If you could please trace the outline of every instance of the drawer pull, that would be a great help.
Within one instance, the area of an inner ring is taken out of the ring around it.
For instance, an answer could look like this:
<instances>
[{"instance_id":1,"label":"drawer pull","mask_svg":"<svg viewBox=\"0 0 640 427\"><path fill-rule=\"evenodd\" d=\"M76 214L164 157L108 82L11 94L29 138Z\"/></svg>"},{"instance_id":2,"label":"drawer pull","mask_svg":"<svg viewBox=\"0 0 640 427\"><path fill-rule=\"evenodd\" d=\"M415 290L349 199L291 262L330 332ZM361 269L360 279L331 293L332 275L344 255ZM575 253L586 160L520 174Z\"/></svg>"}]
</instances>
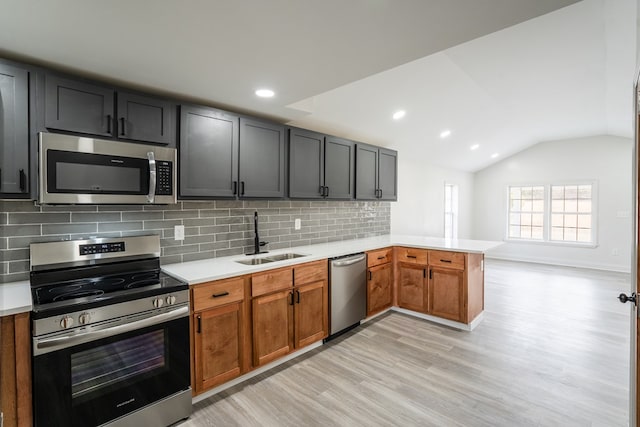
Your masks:
<instances>
[{"instance_id":1,"label":"drawer pull","mask_svg":"<svg viewBox=\"0 0 640 427\"><path fill-rule=\"evenodd\" d=\"M386 258L386 256L380 256L376 258L379 260L381 260Z\"/></svg>"},{"instance_id":2,"label":"drawer pull","mask_svg":"<svg viewBox=\"0 0 640 427\"><path fill-rule=\"evenodd\" d=\"M418 256L412 255L406 255L407 258L416 259L417 257Z\"/></svg>"},{"instance_id":3,"label":"drawer pull","mask_svg":"<svg viewBox=\"0 0 640 427\"><path fill-rule=\"evenodd\" d=\"M212 296L213 298L217 298L229 295L229 292L227 291L225 291L217 294L213 294Z\"/></svg>"},{"instance_id":4,"label":"drawer pull","mask_svg":"<svg viewBox=\"0 0 640 427\"><path fill-rule=\"evenodd\" d=\"M440 262L447 263L453 263L451 262L453 261L449 260L440 259Z\"/></svg>"}]
</instances>

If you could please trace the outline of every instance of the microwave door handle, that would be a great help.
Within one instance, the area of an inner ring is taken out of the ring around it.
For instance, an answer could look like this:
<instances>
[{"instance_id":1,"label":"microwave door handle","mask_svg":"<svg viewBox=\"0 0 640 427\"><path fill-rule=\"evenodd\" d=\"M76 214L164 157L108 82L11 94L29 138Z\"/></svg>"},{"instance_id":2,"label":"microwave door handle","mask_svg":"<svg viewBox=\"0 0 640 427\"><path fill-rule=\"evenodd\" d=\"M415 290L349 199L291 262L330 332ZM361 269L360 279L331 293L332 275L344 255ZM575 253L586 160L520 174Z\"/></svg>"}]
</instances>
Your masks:
<instances>
[{"instance_id":1,"label":"microwave door handle","mask_svg":"<svg viewBox=\"0 0 640 427\"><path fill-rule=\"evenodd\" d=\"M154 154L154 152L147 152L147 156L149 164L149 192L147 196L147 200L149 203L153 203L155 199L156 183L156 164Z\"/></svg>"}]
</instances>

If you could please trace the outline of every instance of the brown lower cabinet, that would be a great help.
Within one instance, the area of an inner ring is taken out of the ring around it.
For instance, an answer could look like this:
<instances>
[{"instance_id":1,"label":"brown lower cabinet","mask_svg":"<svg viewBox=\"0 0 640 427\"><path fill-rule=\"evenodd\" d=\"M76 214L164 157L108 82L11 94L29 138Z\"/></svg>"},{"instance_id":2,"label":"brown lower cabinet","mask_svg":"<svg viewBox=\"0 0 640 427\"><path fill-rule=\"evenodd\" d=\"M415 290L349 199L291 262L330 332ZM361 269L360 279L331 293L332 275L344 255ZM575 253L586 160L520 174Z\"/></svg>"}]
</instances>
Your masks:
<instances>
[{"instance_id":1,"label":"brown lower cabinet","mask_svg":"<svg viewBox=\"0 0 640 427\"><path fill-rule=\"evenodd\" d=\"M368 252L367 253L367 317L377 313L392 306L393 302L393 254L392 247Z\"/></svg>"},{"instance_id":2,"label":"brown lower cabinet","mask_svg":"<svg viewBox=\"0 0 640 427\"><path fill-rule=\"evenodd\" d=\"M28 426L32 425L31 390L31 338L29 313L21 313L0 318L0 409L3 414L3 427Z\"/></svg>"},{"instance_id":3,"label":"brown lower cabinet","mask_svg":"<svg viewBox=\"0 0 640 427\"><path fill-rule=\"evenodd\" d=\"M217 281L194 286L192 290L192 299L194 310L192 321L193 335L193 389L196 394L211 388L247 372L250 368L250 320L247 294L249 281L248 276Z\"/></svg>"},{"instance_id":4,"label":"brown lower cabinet","mask_svg":"<svg viewBox=\"0 0 640 427\"><path fill-rule=\"evenodd\" d=\"M428 291L429 296L428 300L429 314L439 317L459 322L465 322L464 270L461 270L432 267L430 273L430 281Z\"/></svg>"},{"instance_id":5,"label":"brown lower cabinet","mask_svg":"<svg viewBox=\"0 0 640 427\"><path fill-rule=\"evenodd\" d=\"M429 296L428 287L428 266L422 265L402 263L398 263L398 280L397 284L398 302L399 307L423 313L427 313Z\"/></svg>"}]
</instances>

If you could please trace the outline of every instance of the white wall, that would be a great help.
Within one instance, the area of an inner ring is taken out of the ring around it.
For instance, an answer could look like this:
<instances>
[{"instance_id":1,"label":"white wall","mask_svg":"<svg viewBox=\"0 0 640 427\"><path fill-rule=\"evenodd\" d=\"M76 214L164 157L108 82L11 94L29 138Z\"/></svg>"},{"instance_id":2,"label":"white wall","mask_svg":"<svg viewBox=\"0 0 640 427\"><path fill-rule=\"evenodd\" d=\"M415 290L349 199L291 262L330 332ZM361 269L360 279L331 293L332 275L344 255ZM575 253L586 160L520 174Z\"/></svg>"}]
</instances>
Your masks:
<instances>
[{"instance_id":1,"label":"white wall","mask_svg":"<svg viewBox=\"0 0 640 427\"><path fill-rule=\"evenodd\" d=\"M633 230L632 225L632 139L611 136L596 136L584 138L540 143L476 173L475 180L473 227L473 239L504 241L506 233L507 207L507 185L566 183L580 181L595 181L597 185L597 248L582 248L540 243L506 243L490 251L486 257L501 258L582 267L598 268L620 271L630 271ZM624 212L629 215L621 219L618 214ZM620 255L614 256L611 252L617 249Z\"/></svg>"},{"instance_id":2,"label":"white wall","mask_svg":"<svg viewBox=\"0 0 640 427\"><path fill-rule=\"evenodd\" d=\"M399 147L398 170L398 202L391 203L391 232L395 234L407 234L440 237L444 237L444 183L455 184L459 185L459 211L458 238L471 238L473 187L473 174L465 172L433 166L428 163L428 152L421 152L421 147Z\"/></svg>"}]
</instances>

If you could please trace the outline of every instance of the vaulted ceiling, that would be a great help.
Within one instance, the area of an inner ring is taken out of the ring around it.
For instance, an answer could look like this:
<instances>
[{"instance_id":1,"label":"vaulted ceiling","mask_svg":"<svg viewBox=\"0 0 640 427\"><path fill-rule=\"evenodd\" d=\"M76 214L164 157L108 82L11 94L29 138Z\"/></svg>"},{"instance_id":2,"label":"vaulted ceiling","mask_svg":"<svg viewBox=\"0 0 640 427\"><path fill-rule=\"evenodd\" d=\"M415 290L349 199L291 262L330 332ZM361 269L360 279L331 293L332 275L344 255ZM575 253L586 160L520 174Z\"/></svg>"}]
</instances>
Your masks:
<instances>
[{"instance_id":1,"label":"vaulted ceiling","mask_svg":"<svg viewBox=\"0 0 640 427\"><path fill-rule=\"evenodd\" d=\"M0 0L0 55L54 67L228 109L261 115L304 127L400 149L411 146L433 163L467 171L477 170L497 160L489 155L499 153L498 159L542 140L602 133L631 136L631 89L635 63L635 0L351 0L245 0L232 1L182 0L58 0L52 3L33 0ZM253 91L262 87L272 88L277 94L271 99L256 98ZM396 122L390 116L401 108L408 114ZM444 141L438 135L444 128L452 131ZM480 147L473 151L468 148L476 143Z\"/></svg>"}]
</instances>

